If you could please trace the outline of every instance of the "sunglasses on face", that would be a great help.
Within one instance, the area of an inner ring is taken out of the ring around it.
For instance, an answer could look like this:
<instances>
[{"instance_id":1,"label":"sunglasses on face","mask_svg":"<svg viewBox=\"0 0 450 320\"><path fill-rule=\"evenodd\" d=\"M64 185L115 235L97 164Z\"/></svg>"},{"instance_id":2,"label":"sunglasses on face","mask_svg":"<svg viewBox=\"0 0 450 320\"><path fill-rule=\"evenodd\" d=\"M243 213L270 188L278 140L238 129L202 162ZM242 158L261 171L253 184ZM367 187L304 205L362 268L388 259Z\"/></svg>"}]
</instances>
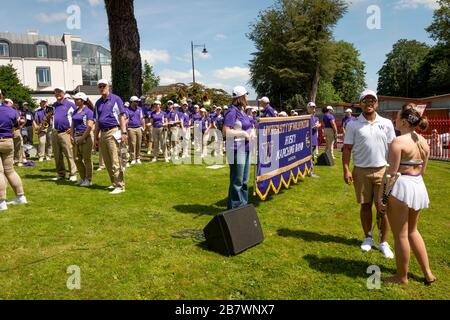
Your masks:
<instances>
[{"instance_id":1,"label":"sunglasses on face","mask_svg":"<svg viewBox=\"0 0 450 320\"><path fill-rule=\"evenodd\" d=\"M362 103L367 104L365 105L370 104L374 104L378 101L372 98L368 98L370 99L366 99L362 100Z\"/></svg>"},{"instance_id":2,"label":"sunglasses on face","mask_svg":"<svg viewBox=\"0 0 450 320\"><path fill-rule=\"evenodd\" d=\"M106 88L106 85L100 85L97 87L101 89Z\"/></svg>"}]
</instances>

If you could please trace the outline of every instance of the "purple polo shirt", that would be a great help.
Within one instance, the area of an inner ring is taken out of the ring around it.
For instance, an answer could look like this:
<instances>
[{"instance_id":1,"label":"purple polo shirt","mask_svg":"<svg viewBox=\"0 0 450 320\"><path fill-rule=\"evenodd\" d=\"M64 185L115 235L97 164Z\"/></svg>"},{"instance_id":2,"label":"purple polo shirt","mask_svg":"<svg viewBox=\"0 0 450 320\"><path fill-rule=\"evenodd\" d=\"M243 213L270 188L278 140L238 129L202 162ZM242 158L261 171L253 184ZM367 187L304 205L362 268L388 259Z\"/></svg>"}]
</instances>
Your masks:
<instances>
[{"instance_id":1,"label":"purple polo shirt","mask_svg":"<svg viewBox=\"0 0 450 320\"><path fill-rule=\"evenodd\" d=\"M40 125L45 117L46 113L45 115L45 109L44 109L41 108L36 111L35 112L35 118L34 118L36 122L36 123Z\"/></svg>"},{"instance_id":2,"label":"purple polo shirt","mask_svg":"<svg viewBox=\"0 0 450 320\"><path fill-rule=\"evenodd\" d=\"M187 111L186 113L183 113L182 116L183 121L183 125L185 128L189 127L190 115Z\"/></svg>"},{"instance_id":3,"label":"purple polo shirt","mask_svg":"<svg viewBox=\"0 0 450 320\"><path fill-rule=\"evenodd\" d=\"M218 129L223 123L224 119L224 118L222 114L218 114L215 112L210 114L210 122L214 123Z\"/></svg>"},{"instance_id":4,"label":"purple polo shirt","mask_svg":"<svg viewBox=\"0 0 450 320\"><path fill-rule=\"evenodd\" d=\"M61 102L56 102L53 104L54 110L54 117L53 124L54 122L54 127L58 132L62 132L66 131L71 128L72 122L72 118L74 111L75 113L76 108L75 104L66 99Z\"/></svg>"},{"instance_id":5,"label":"purple polo shirt","mask_svg":"<svg viewBox=\"0 0 450 320\"><path fill-rule=\"evenodd\" d=\"M105 99L101 98L96 102L94 110L94 117L99 124L100 129L105 129L120 126L120 115L126 113L123 103L122 99L116 95L110 93Z\"/></svg>"},{"instance_id":6,"label":"purple polo shirt","mask_svg":"<svg viewBox=\"0 0 450 320\"><path fill-rule=\"evenodd\" d=\"M332 114L328 112L329 113L325 113L323 116L324 127L327 128L332 128L331 121L335 120L335 118Z\"/></svg>"},{"instance_id":7,"label":"purple polo shirt","mask_svg":"<svg viewBox=\"0 0 450 320\"><path fill-rule=\"evenodd\" d=\"M249 117L237 107L233 105L231 105L228 111L225 116L224 126L230 127L236 130L241 130L245 131L249 130L252 126L251 122ZM238 150L238 143L242 143L243 139L241 138L235 138L234 150ZM249 144L246 140L245 147L246 151L249 151Z\"/></svg>"},{"instance_id":8,"label":"purple polo shirt","mask_svg":"<svg viewBox=\"0 0 450 320\"><path fill-rule=\"evenodd\" d=\"M346 115L342 121L342 127L345 129L348 123L355 120L356 119L352 116L348 117Z\"/></svg>"},{"instance_id":9,"label":"purple polo shirt","mask_svg":"<svg viewBox=\"0 0 450 320\"><path fill-rule=\"evenodd\" d=\"M177 121L181 120L181 117L179 112L175 110L172 110L172 111L168 113L168 121L171 122Z\"/></svg>"},{"instance_id":10,"label":"purple polo shirt","mask_svg":"<svg viewBox=\"0 0 450 320\"><path fill-rule=\"evenodd\" d=\"M208 129L210 121L209 120L207 116L206 116L201 120L202 122L202 131L204 132Z\"/></svg>"},{"instance_id":11,"label":"purple polo shirt","mask_svg":"<svg viewBox=\"0 0 450 320\"><path fill-rule=\"evenodd\" d=\"M274 110L269 104L264 110L262 116L263 117L276 117Z\"/></svg>"},{"instance_id":12,"label":"purple polo shirt","mask_svg":"<svg viewBox=\"0 0 450 320\"><path fill-rule=\"evenodd\" d=\"M193 124L196 121L202 121L202 117L201 113L192 113L191 117L192 119Z\"/></svg>"},{"instance_id":13,"label":"purple polo shirt","mask_svg":"<svg viewBox=\"0 0 450 320\"><path fill-rule=\"evenodd\" d=\"M127 109L129 118L128 127L131 128L138 128L142 127L143 112L141 108L142 107L137 106L134 110L131 106Z\"/></svg>"},{"instance_id":14,"label":"purple polo shirt","mask_svg":"<svg viewBox=\"0 0 450 320\"><path fill-rule=\"evenodd\" d=\"M163 111L161 110L160 114L155 112L151 113L150 119L153 119L153 127L158 128L162 127L164 123L164 118L166 118L166 117Z\"/></svg>"},{"instance_id":15,"label":"purple polo shirt","mask_svg":"<svg viewBox=\"0 0 450 320\"><path fill-rule=\"evenodd\" d=\"M319 120L318 116L312 115L311 121L312 133L312 144L313 146L317 146L318 144L318 128L315 128L315 125Z\"/></svg>"},{"instance_id":16,"label":"purple polo shirt","mask_svg":"<svg viewBox=\"0 0 450 320\"><path fill-rule=\"evenodd\" d=\"M76 133L83 133L85 132L87 128L87 124L89 120L94 121L94 115L93 111L88 108L90 107L84 106L80 113L77 109L74 113L72 118L74 129Z\"/></svg>"},{"instance_id":17,"label":"purple polo shirt","mask_svg":"<svg viewBox=\"0 0 450 320\"><path fill-rule=\"evenodd\" d=\"M14 128L18 128L18 118L16 110L12 108L2 104L0 104L0 137L5 138L11 138L14 136L13 132Z\"/></svg>"}]
</instances>

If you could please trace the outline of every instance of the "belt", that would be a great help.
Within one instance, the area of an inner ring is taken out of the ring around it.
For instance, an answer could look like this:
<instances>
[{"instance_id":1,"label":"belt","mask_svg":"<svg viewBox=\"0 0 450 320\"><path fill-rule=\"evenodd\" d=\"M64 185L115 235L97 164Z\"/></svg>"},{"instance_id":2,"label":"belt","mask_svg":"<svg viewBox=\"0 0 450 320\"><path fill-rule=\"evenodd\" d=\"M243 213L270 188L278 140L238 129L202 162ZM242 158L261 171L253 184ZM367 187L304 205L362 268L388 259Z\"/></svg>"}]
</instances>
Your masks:
<instances>
[{"instance_id":1,"label":"belt","mask_svg":"<svg viewBox=\"0 0 450 320\"><path fill-rule=\"evenodd\" d=\"M110 131L114 129L118 129L120 127L117 126L113 126L115 127L112 127L101 129L102 132L106 132Z\"/></svg>"},{"instance_id":2,"label":"belt","mask_svg":"<svg viewBox=\"0 0 450 320\"><path fill-rule=\"evenodd\" d=\"M57 133L59 134L64 133L68 132L66 131L70 129L66 129L64 130L58 130Z\"/></svg>"},{"instance_id":3,"label":"belt","mask_svg":"<svg viewBox=\"0 0 450 320\"><path fill-rule=\"evenodd\" d=\"M0 137L0 140L4 140L13 139L13 137Z\"/></svg>"}]
</instances>

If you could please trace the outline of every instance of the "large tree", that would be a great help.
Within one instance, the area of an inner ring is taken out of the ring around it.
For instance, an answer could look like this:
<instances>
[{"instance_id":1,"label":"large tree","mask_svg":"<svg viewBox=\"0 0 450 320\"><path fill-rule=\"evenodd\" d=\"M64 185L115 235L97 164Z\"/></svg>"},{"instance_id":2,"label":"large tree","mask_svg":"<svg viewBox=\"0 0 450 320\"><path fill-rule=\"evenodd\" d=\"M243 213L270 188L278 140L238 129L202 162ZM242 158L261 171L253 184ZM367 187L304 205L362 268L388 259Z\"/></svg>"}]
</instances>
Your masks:
<instances>
[{"instance_id":1,"label":"large tree","mask_svg":"<svg viewBox=\"0 0 450 320\"><path fill-rule=\"evenodd\" d=\"M132 95L140 96L142 92L142 64L140 52L140 38L136 20L134 14L134 0L122 0L118 1L112 0L104 0L108 18L109 32L109 37L112 59L112 73L113 91L124 99L128 99Z\"/></svg>"},{"instance_id":2,"label":"large tree","mask_svg":"<svg viewBox=\"0 0 450 320\"><path fill-rule=\"evenodd\" d=\"M433 21L431 25L426 29L430 34L432 38L442 44L450 45L450 0L438 0L439 8L434 12Z\"/></svg>"},{"instance_id":3,"label":"large tree","mask_svg":"<svg viewBox=\"0 0 450 320\"><path fill-rule=\"evenodd\" d=\"M36 106L35 102L32 98L30 94L30 89L24 86L20 81L18 76L17 71L11 64L8 65L0 66L0 88L4 97L5 98L9 98L15 102L21 104L26 101L34 107Z\"/></svg>"},{"instance_id":4,"label":"large tree","mask_svg":"<svg viewBox=\"0 0 450 320\"><path fill-rule=\"evenodd\" d=\"M360 54L353 44L345 41L340 41L335 44L335 49L337 53L337 57L335 73L331 82L337 95L338 95L341 101L346 102L355 102L366 85L365 80L365 63L360 60Z\"/></svg>"},{"instance_id":5,"label":"large tree","mask_svg":"<svg viewBox=\"0 0 450 320\"><path fill-rule=\"evenodd\" d=\"M415 40L400 39L397 43L395 43L391 52L387 54L387 58L379 72L378 88L378 92L380 95L384 95L408 97L418 97L420 94L419 81L420 73L420 69L430 49L426 44Z\"/></svg>"},{"instance_id":6,"label":"large tree","mask_svg":"<svg viewBox=\"0 0 450 320\"><path fill-rule=\"evenodd\" d=\"M329 78L334 72L334 62L337 56L333 49L332 32L334 27L347 10L347 3L342 0L277 0L274 6L260 13L256 22L251 25L251 31L247 37L255 43L257 51L253 54L254 58L250 61L251 83L258 93L266 95L274 101L284 104L298 93L310 100L315 101L321 77Z\"/></svg>"},{"instance_id":7,"label":"large tree","mask_svg":"<svg viewBox=\"0 0 450 320\"><path fill-rule=\"evenodd\" d=\"M144 62L143 79L143 94L147 95L151 93L152 89L156 88L159 85L160 81L160 77L155 74L154 74L152 66L146 61Z\"/></svg>"}]
</instances>

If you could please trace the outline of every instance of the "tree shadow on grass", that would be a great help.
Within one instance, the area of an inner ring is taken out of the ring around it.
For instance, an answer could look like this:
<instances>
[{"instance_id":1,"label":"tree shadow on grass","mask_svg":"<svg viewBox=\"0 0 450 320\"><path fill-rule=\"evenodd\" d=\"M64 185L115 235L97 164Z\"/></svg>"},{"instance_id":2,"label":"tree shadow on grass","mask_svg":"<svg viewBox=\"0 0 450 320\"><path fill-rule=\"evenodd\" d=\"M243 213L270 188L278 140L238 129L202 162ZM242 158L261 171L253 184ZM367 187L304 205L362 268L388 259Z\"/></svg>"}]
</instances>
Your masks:
<instances>
[{"instance_id":1,"label":"tree shadow on grass","mask_svg":"<svg viewBox=\"0 0 450 320\"><path fill-rule=\"evenodd\" d=\"M292 237L301 239L308 242L319 242L330 243L330 242L343 244L351 246L358 246L361 242L357 239L353 238L351 239L333 235L326 234L322 234L314 232L302 230L280 229L277 232L279 236L286 237Z\"/></svg>"},{"instance_id":2,"label":"tree shadow on grass","mask_svg":"<svg viewBox=\"0 0 450 320\"><path fill-rule=\"evenodd\" d=\"M50 179L54 178L52 176L48 176L35 174L27 174L23 176L23 178L32 180L36 179L37 180L49 181L53 181Z\"/></svg>"}]
</instances>

